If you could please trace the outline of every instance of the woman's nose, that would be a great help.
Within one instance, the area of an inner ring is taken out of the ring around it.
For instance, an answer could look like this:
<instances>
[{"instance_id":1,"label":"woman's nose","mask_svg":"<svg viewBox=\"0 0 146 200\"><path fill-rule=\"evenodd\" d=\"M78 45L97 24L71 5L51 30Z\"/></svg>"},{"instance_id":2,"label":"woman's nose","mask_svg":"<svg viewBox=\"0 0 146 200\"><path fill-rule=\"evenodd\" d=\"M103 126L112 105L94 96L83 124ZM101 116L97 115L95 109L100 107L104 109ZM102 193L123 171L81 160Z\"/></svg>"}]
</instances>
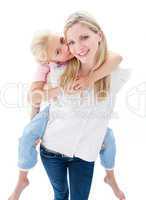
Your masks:
<instances>
[{"instance_id":1,"label":"woman's nose","mask_svg":"<svg viewBox=\"0 0 146 200\"><path fill-rule=\"evenodd\" d=\"M85 51L85 47L81 46L83 45L78 45L76 48L76 52L79 53L81 53Z\"/></svg>"},{"instance_id":2,"label":"woman's nose","mask_svg":"<svg viewBox=\"0 0 146 200\"><path fill-rule=\"evenodd\" d=\"M84 48L82 44L80 43L82 42L78 42L76 45L76 50L78 53L84 51Z\"/></svg>"}]
</instances>

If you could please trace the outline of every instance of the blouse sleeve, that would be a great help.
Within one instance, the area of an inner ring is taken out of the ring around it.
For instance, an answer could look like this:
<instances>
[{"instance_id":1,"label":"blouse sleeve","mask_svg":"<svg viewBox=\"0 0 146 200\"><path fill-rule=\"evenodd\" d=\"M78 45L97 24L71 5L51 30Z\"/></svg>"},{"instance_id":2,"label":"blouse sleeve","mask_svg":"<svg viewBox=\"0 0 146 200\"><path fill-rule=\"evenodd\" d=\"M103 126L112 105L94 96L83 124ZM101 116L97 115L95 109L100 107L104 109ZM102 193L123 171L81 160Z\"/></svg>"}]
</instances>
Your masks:
<instances>
[{"instance_id":1,"label":"blouse sleeve","mask_svg":"<svg viewBox=\"0 0 146 200\"><path fill-rule=\"evenodd\" d=\"M47 82L47 77L50 71L50 69L49 65L39 65L36 72L34 76L34 81L42 81Z\"/></svg>"},{"instance_id":2,"label":"blouse sleeve","mask_svg":"<svg viewBox=\"0 0 146 200\"><path fill-rule=\"evenodd\" d=\"M125 69L119 68L113 72L111 76L111 93L116 94L118 93L127 82L130 78L132 71L131 69Z\"/></svg>"}]
</instances>

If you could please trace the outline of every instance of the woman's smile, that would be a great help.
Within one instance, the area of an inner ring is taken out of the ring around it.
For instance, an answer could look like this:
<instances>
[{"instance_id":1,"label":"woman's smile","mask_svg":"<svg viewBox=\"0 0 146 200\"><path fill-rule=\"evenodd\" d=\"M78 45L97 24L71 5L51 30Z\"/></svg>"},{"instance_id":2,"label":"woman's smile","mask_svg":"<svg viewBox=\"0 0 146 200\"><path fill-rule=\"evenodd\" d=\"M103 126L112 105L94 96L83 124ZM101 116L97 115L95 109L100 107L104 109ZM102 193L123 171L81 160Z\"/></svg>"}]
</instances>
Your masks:
<instances>
[{"instance_id":1,"label":"woman's smile","mask_svg":"<svg viewBox=\"0 0 146 200\"><path fill-rule=\"evenodd\" d=\"M82 57L83 55L83 57L87 55L90 50L88 49L89 50L84 50L79 52L78 54L77 52L77 55Z\"/></svg>"}]
</instances>

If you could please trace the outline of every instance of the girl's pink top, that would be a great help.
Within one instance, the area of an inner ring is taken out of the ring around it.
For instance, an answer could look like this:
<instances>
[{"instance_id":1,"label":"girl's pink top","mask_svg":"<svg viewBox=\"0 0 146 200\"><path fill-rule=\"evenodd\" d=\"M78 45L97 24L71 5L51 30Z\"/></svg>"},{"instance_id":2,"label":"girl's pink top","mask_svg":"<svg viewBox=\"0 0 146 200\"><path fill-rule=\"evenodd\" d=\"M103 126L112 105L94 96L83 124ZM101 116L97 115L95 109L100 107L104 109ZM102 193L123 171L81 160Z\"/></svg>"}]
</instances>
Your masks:
<instances>
[{"instance_id":1,"label":"girl's pink top","mask_svg":"<svg viewBox=\"0 0 146 200\"><path fill-rule=\"evenodd\" d=\"M34 77L33 81L35 82L38 81L42 81L47 82L47 76L50 71L50 69L49 64L44 64L46 65L39 65L35 74Z\"/></svg>"}]
</instances>

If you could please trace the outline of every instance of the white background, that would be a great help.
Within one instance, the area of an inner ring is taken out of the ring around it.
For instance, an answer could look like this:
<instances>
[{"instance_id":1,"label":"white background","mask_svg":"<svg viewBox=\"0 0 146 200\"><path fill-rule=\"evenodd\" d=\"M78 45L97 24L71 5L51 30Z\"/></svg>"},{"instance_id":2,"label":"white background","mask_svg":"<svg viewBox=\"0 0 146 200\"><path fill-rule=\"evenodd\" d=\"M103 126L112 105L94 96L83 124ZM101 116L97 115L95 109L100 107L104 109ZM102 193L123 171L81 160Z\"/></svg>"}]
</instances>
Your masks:
<instances>
[{"instance_id":1,"label":"white background","mask_svg":"<svg viewBox=\"0 0 146 200\"><path fill-rule=\"evenodd\" d=\"M89 12L94 15L101 26L107 37L108 45L110 50L120 53L124 59L121 66L134 69L130 80L121 91L118 98L115 110L116 118L111 121L111 126L114 131L117 143L117 151L116 166L115 170L118 181L125 192L128 200L141 200L146 199L145 187L146 171L145 149L146 145L145 137L146 131L146 65L145 57L146 53L146 33L145 18L146 18L144 1L140 0L109 0L91 1L79 0L68 1L63 0L59 1L55 0L51 1L40 0L36 1L32 0L28 1L16 0L11 1L5 0L0 6L0 100L0 157L1 161L0 168L0 199L6 200L14 187L16 182L18 173L16 164L17 160L18 137L20 137L24 126L29 120L29 111L28 106L24 100L26 96L26 90L30 83L36 68L36 64L34 61L30 51L30 45L33 35L37 30L48 29L55 31L62 32L64 23L67 16L73 12L80 10L84 10ZM25 191L20 199L24 200L28 199L32 200L36 199L51 200L53 194L46 175L40 160L38 164L31 172L29 176L31 184ZM103 183L104 171L97 159L90 197L91 200L112 200L116 199L109 187Z\"/></svg>"}]
</instances>

